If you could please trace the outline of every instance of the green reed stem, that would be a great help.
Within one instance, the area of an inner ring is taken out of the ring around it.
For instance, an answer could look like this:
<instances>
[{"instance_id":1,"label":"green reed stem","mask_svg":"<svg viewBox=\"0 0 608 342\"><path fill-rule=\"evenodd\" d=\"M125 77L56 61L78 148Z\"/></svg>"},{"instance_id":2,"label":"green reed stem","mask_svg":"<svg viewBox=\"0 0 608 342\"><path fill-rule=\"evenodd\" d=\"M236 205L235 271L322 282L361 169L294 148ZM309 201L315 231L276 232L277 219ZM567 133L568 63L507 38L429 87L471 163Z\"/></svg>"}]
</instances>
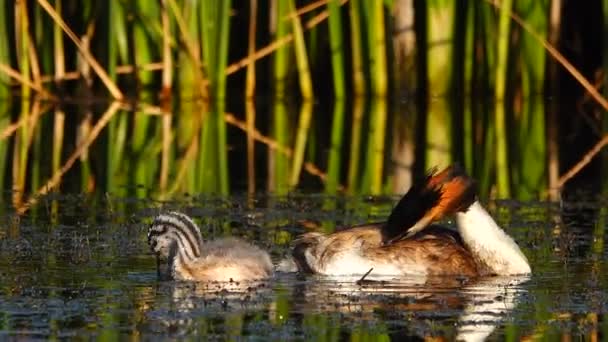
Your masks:
<instances>
[{"instance_id":1,"label":"green reed stem","mask_svg":"<svg viewBox=\"0 0 608 342\"><path fill-rule=\"evenodd\" d=\"M121 166L124 160L124 154L127 138L128 122L129 114L119 110L109 123L107 151L107 191L112 193L114 195L120 197L127 194L124 187L127 183L125 172L121 172Z\"/></svg>"},{"instance_id":2,"label":"green reed stem","mask_svg":"<svg viewBox=\"0 0 608 342\"><path fill-rule=\"evenodd\" d=\"M603 59L602 63L604 70L608 70L608 47L608 20L604 20L603 25L603 41L602 52ZM601 174L608 174L608 152L605 148L601 153ZM600 119L601 123L602 133L607 135L608 131L608 112L604 112ZM608 180L606 177L602 177L602 189L604 194L608 195ZM608 1L602 2L603 18L608 18ZM608 87L603 86L603 93L605 97L608 97ZM603 73L604 85L608 80L608 73Z\"/></svg>"},{"instance_id":3,"label":"green reed stem","mask_svg":"<svg viewBox=\"0 0 608 342\"><path fill-rule=\"evenodd\" d=\"M486 127L484 143L481 147L481 154L475 159L481 162L481 170L479 178L480 182L480 196L487 199L490 193L490 188L493 180L491 176L496 160L495 139L496 141L496 128L495 121L491 116L487 127Z\"/></svg>"},{"instance_id":4,"label":"green reed stem","mask_svg":"<svg viewBox=\"0 0 608 342\"><path fill-rule=\"evenodd\" d=\"M199 35L199 11L198 7L201 3L188 1L184 2L181 11L177 6L176 2L172 0L168 0L168 4L174 15L176 22L180 28L181 38L189 48L185 52L182 48L178 52L178 65L181 65L178 69L178 93L180 98L189 102L196 98L207 97L206 87L202 87L202 72L200 69L200 47L197 43ZM188 108L188 112L192 112L192 108ZM183 137L190 137L189 135Z\"/></svg>"},{"instance_id":5,"label":"green reed stem","mask_svg":"<svg viewBox=\"0 0 608 342\"><path fill-rule=\"evenodd\" d=\"M360 0L350 0L348 6L349 6L350 22L351 52L353 75L353 91L355 95L361 95L366 93L365 76L363 64L363 56L362 47L364 45L364 38L362 34L361 6Z\"/></svg>"},{"instance_id":6,"label":"green reed stem","mask_svg":"<svg viewBox=\"0 0 608 342\"><path fill-rule=\"evenodd\" d=\"M139 198L145 196L145 189L138 186L146 184L146 168L140 167L136 167L137 161L142 158L143 151L148 139L147 133L150 125L150 117L143 112L138 111L134 113L133 120L133 134L131 138L131 144L134 158L130 160L131 171L134 172L134 179L132 184L137 186L135 196Z\"/></svg>"},{"instance_id":7,"label":"green reed stem","mask_svg":"<svg viewBox=\"0 0 608 342\"><path fill-rule=\"evenodd\" d=\"M17 61L22 79L30 80L30 63L28 43L29 37L28 28L29 28L26 3L25 1L18 2L17 17L18 17L15 23L18 26L15 28L17 40L16 45L16 49ZM21 95L22 99L28 99L30 96L30 88L24 84L21 87ZM26 103L22 100L22 106ZM29 110L29 105L28 107L25 111ZM23 106L22 108L22 114L23 112Z\"/></svg>"},{"instance_id":8,"label":"green reed stem","mask_svg":"<svg viewBox=\"0 0 608 342\"><path fill-rule=\"evenodd\" d=\"M505 109L505 94L507 78L508 61L510 26L510 13L512 9L512 0L506 0L501 3L498 34L497 49L496 78L495 99L496 151L496 167L497 195L502 198L510 197L509 171L507 145L507 135Z\"/></svg>"},{"instance_id":9,"label":"green reed stem","mask_svg":"<svg viewBox=\"0 0 608 342\"><path fill-rule=\"evenodd\" d=\"M305 42L301 22L299 16L296 16L291 19L292 26L292 30L294 37L294 44L297 67L299 75L299 83L302 97L306 100L309 100L313 98L313 92L312 81L309 66ZM294 0L288 0L291 12L295 10L295 4Z\"/></svg>"},{"instance_id":10,"label":"green reed stem","mask_svg":"<svg viewBox=\"0 0 608 342\"><path fill-rule=\"evenodd\" d=\"M210 79L211 109L203 126L201 145L202 156L215 156L215 163L210 165L211 160L201 158L201 168L215 168L213 183L217 192L223 194L228 193L228 171L226 151L226 129L223 117L225 104L226 78L225 70L227 63L229 33L230 1L223 1L218 3L212 2L202 2L201 7L201 30L203 46L203 52L207 73ZM208 145L215 145L216 150L212 152L208 150ZM208 139L212 133L216 140L213 144Z\"/></svg>"},{"instance_id":11,"label":"green reed stem","mask_svg":"<svg viewBox=\"0 0 608 342\"><path fill-rule=\"evenodd\" d=\"M430 101L427 114L426 137L426 168L438 167L446 167L451 163L452 149L452 141L451 137L452 127L452 119L453 115L448 99L444 98Z\"/></svg>"},{"instance_id":12,"label":"green reed stem","mask_svg":"<svg viewBox=\"0 0 608 342\"><path fill-rule=\"evenodd\" d=\"M273 59L274 85L274 93L276 98L280 100L285 99L287 92L287 81L289 74L290 53L293 46L284 44L275 51ZM291 24L288 20L284 19L289 11L289 7L286 1L277 1L275 6L276 10L275 19L276 17L275 27L276 25L275 40L281 40L289 34L291 30Z\"/></svg>"},{"instance_id":13,"label":"green reed stem","mask_svg":"<svg viewBox=\"0 0 608 342\"><path fill-rule=\"evenodd\" d=\"M294 188L298 185L302 168L308 135L309 135L309 129L312 116L312 111L313 105L311 101L304 101L301 106L295 144L289 183L290 188Z\"/></svg>"},{"instance_id":14,"label":"green reed stem","mask_svg":"<svg viewBox=\"0 0 608 342\"><path fill-rule=\"evenodd\" d=\"M53 40L53 32L48 30L47 16L43 9L36 5L30 12L33 12L34 20L32 21L34 30L33 34L34 36L32 42L36 48L40 65L39 67L41 74L50 74L53 70L53 55L54 51Z\"/></svg>"},{"instance_id":15,"label":"green reed stem","mask_svg":"<svg viewBox=\"0 0 608 342\"><path fill-rule=\"evenodd\" d=\"M525 99L522 108L522 113L518 118L516 123L518 139L518 148L519 152L515 159L519 162L511 174L516 175L517 194L517 198L521 200L531 200L537 198L540 189L546 189L547 185L546 178L546 165L543 161L547 160L547 153L545 127L545 112L544 97L540 96L533 96Z\"/></svg>"},{"instance_id":16,"label":"green reed stem","mask_svg":"<svg viewBox=\"0 0 608 342\"><path fill-rule=\"evenodd\" d=\"M530 200L536 197L539 189L546 189L546 165L537 161L542 160L547 160L546 147L545 118L545 106L539 94L544 91L546 55L544 47L538 43L536 39L525 32L521 38L520 62L521 68L523 104L521 115L515 117L517 129L520 153L511 158L519 162L518 167L513 168L513 173L517 178L516 183L518 200ZM538 2L532 2L528 4L516 3L518 11L527 23L533 27L536 33L547 39L548 12L549 8L548 3Z\"/></svg>"},{"instance_id":17,"label":"green reed stem","mask_svg":"<svg viewBox=\"0 0 608 342\"><path fill-rule=\"evenodd\" d=\"M279 152L280 151L269 149L269 164L268 191L276 193L278 195L283 195L287 193L289 189L288 183L289 171L289 160L287 156ZM277 143L282 146L289 146L289 125L287 108L284 102L277 98L275 98L272 125L272 136Z\"/></svg>"},{"instance_id":18,"label":"green reed stem","mask_svg":"<svg viewBox=\"0 0 608 342\"><path fill-rule=\"evenodd\" d=\"M464 55L470 57L464 59L463 94L465 97L463 103L463 155L465 168L471 172L474 170L474 141L475 137L474 130L473 105L471 99L473 91L474 73L478 59L475 54L475 6L467 6L467 10L465 33L465 42Z\"/></svg>"},{"instance_id":19,"label":"green reed stem","mask_svg":"<svg viewBox=\"0 0 608 342\"><path fill-rule=\"evenodd\" d=\"M54 114L53 133L52 165L52 170L51 174L58 173L62 165L61 160L64 139L65 117L65 113L60 109L56 109ZM38 188L38 186L33 188Z\"/></svg>"},{"instance_id":20,"label":"green reed stem","mask_svg":"<svg viewBox=\"0 0 608 342\"><path fill-rule=\"evenodd\" d=\"M376 96L386 96L388 87L386 52L387 52L385 32L384 5L382 1L374 1L370 4L371 14L371 33L369 36L371 40L369 45L371 49L369 54L370 58L371 72L371 79L373 91Z\"/></svg>"},{"instance_id":21,"label":"green reed stem","mask_svg":"<svg viewBox=\"0 0 608 342\"><path fill-rule=\"evenodd\" d=\"M382 191L382 186L384 163L384 156L386 132L387 102L386 98L376 98L372 101L370 110L371 130L371 137L368 152L371 157L369 158L371 162L369 167L371 167L370 184L370 193L374 195L380 194Z\"/></svg>"},{"instance_id":22,"label":"green reed stem","mask_svg":"<svg viewBox=\"0 0 608 342\"><path fill-rule=\"evenodd\" d=\"M122 0L108 0L108 13L111 13L108 19L108 59L107 66L109 76L114 80L116 80L116 66L120 63L127 63L128 61L127 53L128 49L128 41L126 25L127 20L124 9ZM58 30L58 34L63 34L61 29L58 25L54 25L55 29Z\"/></svg>"},{"instance_id":23,"label":"green reed stem","mask_svg":"<svg viewBox=\"0 0 608 342\"><path fill-rule=\"evenodd\" d=\"M451 87L454 67L461 68L462 66L454 64L458 60L454 55L453 41L456 34L454 22L455 15L456 3L448 0L434 0L428 2L427 29L428 38L426 44L427 48L429 93L435 96L445 96L451 91Z\"/></svg>"},{"instance_id":24,"label":"green reed stem","mask_svg":"<svg viewBox=\"0 0 608 342\"><path fill-rule=\"evenodd\" d=\"M140 17L135 23L133 30L134 45L137 52L134 54L135 64L139 66L145 65L157 60L156 56L160 55L158 52L160 47L162 47L162 43L155 38L161 38L150 30L151 23L159 21L160 17L160 10L159 1L135 0L135 12ZM137 74L142 85L149 85L154 83L154 75L150 72L140 68Z\"/></svg>"},{"instance_id":25,"label":"green reed stem","mask_svg":"<svg viewBox=\"0 0 608 342\"><path fill-rule=\"evenodd\" d=\"M250 0L249 26L248 35L248 54L250 58L255 54L256 46L257 14L258 2L257 0ZM256 79L255 69L256 63L252 62L247 65L246 78L246 96L249 100L254 96Z\"/></svg>"},{"instance_id":26,"label":"green reed stem","mask_svg":"<svg viewBox=\"0 0 608 342\"><path fill-rule=\"evenodd\" d=\"M363 97L358 96L354 99L352 111L353 115L352 120L351 138L350 147L349 161L347 183L347 188L351 194L356 192L355 188L358 184L356 183L359 177L359 161L361 157L361 141L363 114L365 107L365 101Z\"/></svg>"},{"instance_id":27,"label":"green reed stem","mask_svg":"<svg viewBox=\"0 0 608 342\"><path fill-rule=\"evenodd\" d=\"M329 14L329 27L332 67L334 86L334 95L336 99L343 99L345 94L345 77L344 73L345 69L344 60L344 40L342 36L342 26L340 0L330 0L327 6Z\"/></svg>"},{"instance_id":28,"label":"green reed stem","mask_svg":"<svg viewBox=\"0 0 608 342\"><path fill-rule=\"evenodd\" d=\"M9 188L6 186L5 179L6 170L8 165L7 161L8 153L8 147L11 142L7 139L0 139L0 186L3 190ZM10 112L10 102L0 97L0 131L2 131L9 125L11 121ZM0 196L0 202L4 201L3 200L2 196ZM1 84L0 87L1 90Z\"/></svg>"},{"instance_id":29,"label":"green reed stem","mask_svg":"<svg viewBox=\"0 0 608 342\"><path fill-rule=\"evenodd\" d=\"M327 179L325 183L325 191L329 194L336 194L340 184L340 180L342 160L342 148L344 136L344 127L345 105L344 101L338 100L334 102L331 138L331 143L329 153L328 164Z\"/></svg>"},{"instance_id":30,"label":"green reed stem","mask_svg":"<svg viewBox=\"0 0 608 342\"><path fill-rule=\"evenodd\" d=\"M254 195L256 187L255 168L255 148L254 133L255 129L256 109L255 104L252 100L247 100L245 104L246 112L246 123L247 129L246 133L247 137L247 187L249 195Z\"/></svg>"}]
</instances>

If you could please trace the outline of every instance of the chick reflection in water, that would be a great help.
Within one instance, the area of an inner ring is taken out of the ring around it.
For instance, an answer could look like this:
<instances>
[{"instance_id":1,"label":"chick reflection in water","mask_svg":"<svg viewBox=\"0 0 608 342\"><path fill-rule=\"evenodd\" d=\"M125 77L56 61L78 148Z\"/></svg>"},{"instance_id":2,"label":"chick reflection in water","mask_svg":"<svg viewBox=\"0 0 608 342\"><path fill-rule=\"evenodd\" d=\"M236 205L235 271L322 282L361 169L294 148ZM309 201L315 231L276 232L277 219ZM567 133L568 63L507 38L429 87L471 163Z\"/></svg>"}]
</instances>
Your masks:
<instances>
[{"instance_id":1,"label":"chick reflection in water","mask_svg":"<svg viewBox=\"0 0 608 342\"><path fill-rule=\"evenodd\" d=\"M272 276L273 266L270 257L267 252L242 240L235 238L224 238L206 242L203 241L199 228L191 218L184 214L176 212L167 212L159 215L155 218L148 231L148 242L152 251L156 254L159 277L167 276L171 279L204 282L244 282L262 280ZM161 262L166 259L166 275Z\"/></svg>"}]
</instances>

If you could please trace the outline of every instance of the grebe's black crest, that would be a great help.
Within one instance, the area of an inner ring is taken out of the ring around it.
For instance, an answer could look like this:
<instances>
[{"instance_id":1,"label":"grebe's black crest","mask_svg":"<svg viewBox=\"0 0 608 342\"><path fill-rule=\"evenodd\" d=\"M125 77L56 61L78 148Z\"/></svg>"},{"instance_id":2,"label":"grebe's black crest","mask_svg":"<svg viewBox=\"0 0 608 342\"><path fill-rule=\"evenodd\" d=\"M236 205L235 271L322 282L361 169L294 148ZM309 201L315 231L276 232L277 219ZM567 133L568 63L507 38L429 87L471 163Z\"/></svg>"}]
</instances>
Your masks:
<instances>
[{"instance_id":1,"label":"grebe's black crest","mask_svg":"<svg viewBox=\"0 0 608 342\"><path fill-rule=\"evenodd\" d=\"M443 216L466 210L476 199L477 188L474 180L470 178L460 166L454 165L438 173L434 168L426 174L423 180L416 182L402 198L394 208L382 229L382 239L384 244L389 244L402 238L412 235L428 226L431 222L441 219Z\"/></svg>"}]
</instances>

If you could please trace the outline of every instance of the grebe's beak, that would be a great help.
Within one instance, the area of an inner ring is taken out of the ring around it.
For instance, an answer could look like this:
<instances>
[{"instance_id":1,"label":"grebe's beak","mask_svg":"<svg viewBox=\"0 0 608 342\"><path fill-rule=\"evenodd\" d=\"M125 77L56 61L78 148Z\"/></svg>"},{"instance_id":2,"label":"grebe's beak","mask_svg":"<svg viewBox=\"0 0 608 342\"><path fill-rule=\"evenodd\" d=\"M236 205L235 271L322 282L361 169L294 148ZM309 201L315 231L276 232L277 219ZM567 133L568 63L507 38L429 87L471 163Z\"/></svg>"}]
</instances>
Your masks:
<instances>
[{"instance_id":1,"label":"grebe's beak","mask_svg":"<svg viewBox=\"0 0 608 342\"><path fill-rule=\"evenodd\" d=\"M383 244L389 244L400 239L409 237L419 232L437 220L460 211L466 211L475 200L477 191L476 184L458 165L448 167L438 173L432 169L423 180L413 185L394 208L382 230Z\"/></svg>"}]
</instances>

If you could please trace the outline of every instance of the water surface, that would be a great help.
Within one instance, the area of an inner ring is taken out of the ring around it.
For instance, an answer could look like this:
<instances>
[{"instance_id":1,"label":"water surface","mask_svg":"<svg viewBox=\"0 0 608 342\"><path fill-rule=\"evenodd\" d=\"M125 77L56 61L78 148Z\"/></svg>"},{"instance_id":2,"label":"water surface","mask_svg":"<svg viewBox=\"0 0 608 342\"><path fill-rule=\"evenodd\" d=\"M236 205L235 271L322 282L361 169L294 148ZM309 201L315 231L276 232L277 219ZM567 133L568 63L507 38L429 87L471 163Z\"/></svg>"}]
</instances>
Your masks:
<instances>
[{"instance_id":1,"label":"water surface","mask_svg":"<svg viewBox=\"0 0 608 342\"><path fill-rule=\"evenodd\" d=\"M312 229L329 231L344 225L381 220L388 214L396 197L331 197L313 194L295 194L287 196L186 197L170 202L105 197L95 199L73 195L50 195L20 219L4 204L0 222L0 339L85 337L111 340L131 338L155 339L169 337L193 336L206 338L366 340L439 337L475 340L481 338L516 340L524 338L601 338L608 336L607 305L606 249L602 238L606 229L606 202L601 200L562 203L501 201L489 203L489 207L499 222L518 242L530 260L534 273L531 277L495 277L474 281L456 278L428 280L422 284L414 278L391 282L357 284L351 280L301 276L293 273L279 273L270 281L249 285L234 284L228 289L216 285L156 280L155 261L146 244L146 228L160 208L183 210L197 219L205 238L234 235L243 237L270 251L275 262L279 262L289 251L290 242L298 234Z\"/></svg>"}]
</instances>

